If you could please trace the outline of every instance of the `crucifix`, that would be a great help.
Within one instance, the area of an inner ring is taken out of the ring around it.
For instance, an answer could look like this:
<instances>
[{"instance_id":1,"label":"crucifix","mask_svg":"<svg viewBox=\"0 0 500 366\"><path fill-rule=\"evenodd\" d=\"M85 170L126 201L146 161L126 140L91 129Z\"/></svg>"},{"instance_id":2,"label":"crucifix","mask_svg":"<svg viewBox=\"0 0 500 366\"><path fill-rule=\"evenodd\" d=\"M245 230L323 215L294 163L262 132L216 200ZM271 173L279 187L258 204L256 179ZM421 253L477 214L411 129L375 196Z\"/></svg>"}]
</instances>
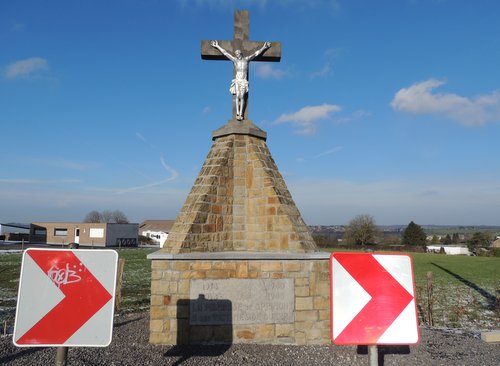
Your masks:
<instances>
[{"instance_id":1,"label":"crucifix","mask_svg":"<svg viewBox=\"0 0 500 366\"><path fill-rule=\"evenodd\" d=\"M248 118L248 65L250 61L264 61L279 62L281 57L281 44L278 42L257 42L249 40L249 16L248 11L235 11L234 18L234 39L230 41L210 41L204 40L201 44L201 55L202 59L211 60L229 60L233 62L233 78L230 89L231 94L233 94L233 104L232 118L240 121Z\"/></svg>"}]
</instances>

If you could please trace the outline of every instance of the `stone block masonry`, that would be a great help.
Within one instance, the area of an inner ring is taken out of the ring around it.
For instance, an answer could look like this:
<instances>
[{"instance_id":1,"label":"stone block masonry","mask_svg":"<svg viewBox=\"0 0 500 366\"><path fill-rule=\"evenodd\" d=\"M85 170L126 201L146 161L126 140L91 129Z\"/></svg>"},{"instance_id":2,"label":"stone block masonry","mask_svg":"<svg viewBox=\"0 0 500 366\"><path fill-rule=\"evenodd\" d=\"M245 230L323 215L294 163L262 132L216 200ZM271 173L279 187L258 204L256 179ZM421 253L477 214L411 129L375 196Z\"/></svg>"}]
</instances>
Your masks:
<instances>
[{"instance_id":1,"label":"stone block masonry","mask_svg":"<svg viewBox=\"0 0 500 366\"><path fill-rule=\"evenodd\" d=\"M318 250L269 151L265 139L251 135L231 134L215 138L212 147L198 176L173 226L163 249L165 253L241 251L292 252L306 252Z\"/></svg>"},{"instance_id":2,"label":"stone block masonry","mask_svg":"<svg viewBox=\"0 0 500 366\"><path fill-rule=\"evenodd\" d=\"M154 344L172 344L176 345L199 344L256 343L305 345L316 344L330 344L330 308L329 253L256 253L240 252L168 254L157 252L148 257L152 263L150 342Z\"/></svg>"}]
</instances>

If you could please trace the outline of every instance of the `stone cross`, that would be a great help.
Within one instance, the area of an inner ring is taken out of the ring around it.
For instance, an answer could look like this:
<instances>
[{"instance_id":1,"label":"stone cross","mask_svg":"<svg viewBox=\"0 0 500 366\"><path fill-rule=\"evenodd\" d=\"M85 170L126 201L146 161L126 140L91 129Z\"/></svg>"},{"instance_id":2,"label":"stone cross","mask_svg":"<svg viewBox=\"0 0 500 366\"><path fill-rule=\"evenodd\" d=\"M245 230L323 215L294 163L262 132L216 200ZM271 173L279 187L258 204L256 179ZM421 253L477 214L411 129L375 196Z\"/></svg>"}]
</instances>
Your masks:
<instances>
[{"instance_id":1,"label":"stone cross","mask_svg":"<svg viewBox=\"0 0 500 366\"><path fill-rule=\"evenodd\" d=\"M219 45L230 53L234 55L236 50L240 50L244 56L251 55L262 47L265 42L249 41L249 16L248 11L235 11L234 18L234 39L229 41L218 41ZM210 40L203 40L201 43L201 58L207 60L230 60L225 56L219 50L213 47ZM271 47L266 50L255 58L251 61L262 61L279 62L281 57L281 44L278 42L271 42ZM248 118L248 93L245 97L244 119ZM236 120L236 96L233 96L233 103L232 118ZM233 79L236 78L236 71L234 68L233 75ZM248 70L246 77L248 81Z\"/></svg>"}]
</instances>

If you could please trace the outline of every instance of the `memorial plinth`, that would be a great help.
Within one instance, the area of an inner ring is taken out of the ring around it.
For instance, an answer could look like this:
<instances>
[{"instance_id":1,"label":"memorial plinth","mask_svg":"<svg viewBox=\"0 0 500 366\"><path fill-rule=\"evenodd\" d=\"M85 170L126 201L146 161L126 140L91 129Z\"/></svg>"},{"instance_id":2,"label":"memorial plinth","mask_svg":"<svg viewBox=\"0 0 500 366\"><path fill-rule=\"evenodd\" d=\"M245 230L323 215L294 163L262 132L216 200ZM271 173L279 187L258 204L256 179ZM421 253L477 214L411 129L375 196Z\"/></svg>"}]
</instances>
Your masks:
<instances>
[{"instance_id":1,"label":"memorial plinth","mask_svg":"<svg viewBox=\"0 0 500 366\"><path fill-rule=\"evenodd\" d=\"M278 252L274 253L230 252L205 252L173 254L155 252L148 257L152 262L152 270L150 342L157 344L173 344L177 345L196 344L257 343L268 344L330 344L329 252L300 253Z\"/></svg>"}]
</instances>

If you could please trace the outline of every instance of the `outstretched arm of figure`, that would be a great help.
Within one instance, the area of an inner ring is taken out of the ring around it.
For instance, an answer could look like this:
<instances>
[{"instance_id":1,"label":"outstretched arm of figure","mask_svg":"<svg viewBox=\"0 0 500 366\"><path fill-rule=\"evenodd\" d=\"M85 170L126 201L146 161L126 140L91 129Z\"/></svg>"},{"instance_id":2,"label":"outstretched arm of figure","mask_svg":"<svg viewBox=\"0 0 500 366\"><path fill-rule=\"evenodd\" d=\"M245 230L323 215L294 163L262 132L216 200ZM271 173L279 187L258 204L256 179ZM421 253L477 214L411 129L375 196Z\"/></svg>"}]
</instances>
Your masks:
<instances>
[{"instance_id":1,"label":"outstretched arm of figure","mask_svg":"<svg viewBox=\"0 0 500 366\"><path fill-rule=\"evenodd\" d=\"M211 46L218 49L222 54L232 61L235 62L236 58L218 44L218 41L214 40L212 41L211 42Z\"/></svg>"},{"instance_id":2,"label":"outstretched arm of figure","mask_svg":"<svg viewBox=\"0 0 500 366\"><path fill-rule=\"evenodd\" d=\"M266 50L271 47L271 43L269 42L265 42L263 46L258 50L251 55L247 56L246 59L247 60L249 61L254 59L256 57L263 53Z\"/></svg>"}]
</instances>

